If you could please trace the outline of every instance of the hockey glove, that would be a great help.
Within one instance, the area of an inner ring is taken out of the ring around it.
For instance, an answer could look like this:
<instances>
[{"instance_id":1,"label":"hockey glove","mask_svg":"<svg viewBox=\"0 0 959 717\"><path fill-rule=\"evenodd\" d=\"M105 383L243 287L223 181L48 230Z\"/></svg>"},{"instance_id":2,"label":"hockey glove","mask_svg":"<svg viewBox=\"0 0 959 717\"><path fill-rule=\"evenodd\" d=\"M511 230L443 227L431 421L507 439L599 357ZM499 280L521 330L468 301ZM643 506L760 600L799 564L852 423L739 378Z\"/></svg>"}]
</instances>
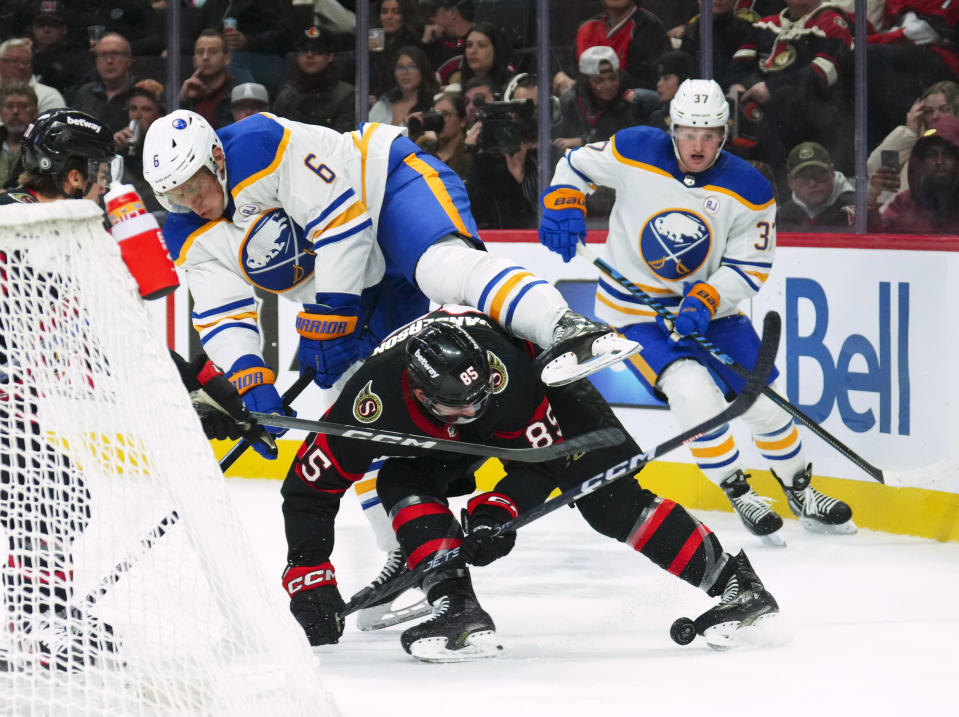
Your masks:
<instances>
[{"instance_id":1,"label":"hockey glove","mask_svg":"<svg viewBox=\"0 0 959 717\"><path fill-rule=\"evenodd\" d=\"M360 301L358 296L350 294L318 293L316 297L317 304L304 304L304 310L297 315L296 330L301 336L297 355L301 371L309 367L315 371L314 380L321 388L330 388L346 369L360 357L361 349L357 328Z\"/></svg>"},{"instance_id":2,"label":"hockey glove","mask_svg":"<svg viewBox=\"0 0 959 717\"><path fill-rule=\"evenodd\" d=\"M685 337L694 332L704 335L712 318L719 306L720 301L718 293L710 284L703 282L697 282L693 284L684 286L685 295L680 305L679 310L671 328L663 318L657 316L657 322L664 331L676 340Z\"/></svg>"},{"instance_id":3,"label":"hockey glove","mask_svg":"<svg viewBox=\"0 0 959 717\"><path fill-rule=\"evenodd\" d=\"M539 237L542 244L563 257L564 262L569 262L575 254L578 242L585 242L586 232L585 217L586 213L584 193L574 187L566 185L555 185L547 188L541 197L543 211L539 229Z\"/></svg>"},{"instance_id":4,"label":"hockey glove","mask_svg":"<svg viewBox=\"0 0 959 717\"><path fill-rule=\"evenodd\" d=\"M465 536L460 546L460 555L467 563L479 566L485 566L506 555L513 549L516 539L516 530L510 530L497 534L493 534L501 525L517 516L518 510L510 498L502 494L492 492L482 494L471 499L461 515L461 520Z\"/></svg>"},{"instance_id":5,"label":"hockey glove","mask_svg":"<svg viewBox=\"0 0 959 717\"><path fill-rule=\"evenodd\" d=\"M234 387L202 352L188 364L184 360L182 366L178 363L184 381L191 390L191 399L208 439L235 440L243 438L263 455L275 457L278 452L273 437L264 427L259 426L250 414L239 394ZM188 383L185 368L193 381Z\"/></svg>"},{"instance_id":6,"label":"hockey glove","mask_svg":"<svg viewBox=\"0 0 959 717\"><path fill-rule=\"evenodd\" d=\"M239 358L233 365L228 374L228 379L241 396L246 407L252 411L282 415L296 416L295 411L285 408L274 384L274 372L263 363L262 359L252 354L248 354ZM275 449L272 453L261 443L252 443L253 448L263 457L272 460L276 458ZM268 432L277 437L282 436L288 429L275 427L267 427Z\"/></svg>"},{"instance_id":7,"label":"hockey glove","mask_svg":"<svg viewBox=\"0 0 959 717\"><path fill-rule=\"evenodd\" d=\"M282 578L283 586L291 598L290 607L292 613L304 630L311 646L337 643L344 630L344 618L340 615L345 605L337 586L334 569L331 563L326 562L315 566L287 566Z\"/></svg>"}]
</instances>

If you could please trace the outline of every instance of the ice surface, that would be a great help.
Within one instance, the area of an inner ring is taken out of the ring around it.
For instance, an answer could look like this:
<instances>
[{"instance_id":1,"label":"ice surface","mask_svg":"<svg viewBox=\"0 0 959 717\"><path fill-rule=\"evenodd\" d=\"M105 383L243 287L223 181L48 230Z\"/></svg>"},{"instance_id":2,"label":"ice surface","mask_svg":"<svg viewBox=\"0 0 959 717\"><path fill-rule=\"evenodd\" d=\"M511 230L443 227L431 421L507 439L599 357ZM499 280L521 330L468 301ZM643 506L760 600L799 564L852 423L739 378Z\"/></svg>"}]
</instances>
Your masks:
<instances>
[{"instance_id":1,"label":"ice surface","mask_svg":"<svg viewBox=\"0 0 959 717\"><path fill-rule=\"evenodd\" d=\"M955 675L954 646L959 636L959 544L865 531L848 537L806 534L793 519L784 526L787 549L768 548L747 534L733 513L697 512L731 553L743 547L782 609L780 626L792 639L780 646L715 652L700 639L683 648L669 640L669 625L679 616L695 617L714 601L624 546L591 531L576 511L563 509L523 529L509 557L473 572L477 594L497 625L498 634L510 652L501 659L465 664L436 665L417 662L403 652L398 639L404 625L372 633L358 632L351 617L339 645L319 648L326 683L346 717L500 717L583 717L679 715L740 716L769 714L777 717L851 715L914 717L959 714L959 698L951 682ZM287 603L278 578L286 561L278 481L229 479L229 489L268 576L275 576L277 600ZM353 494L345 496L341 510L333 559L345 600L377 573L383 562Z\"/></svg>"}]
</instances>

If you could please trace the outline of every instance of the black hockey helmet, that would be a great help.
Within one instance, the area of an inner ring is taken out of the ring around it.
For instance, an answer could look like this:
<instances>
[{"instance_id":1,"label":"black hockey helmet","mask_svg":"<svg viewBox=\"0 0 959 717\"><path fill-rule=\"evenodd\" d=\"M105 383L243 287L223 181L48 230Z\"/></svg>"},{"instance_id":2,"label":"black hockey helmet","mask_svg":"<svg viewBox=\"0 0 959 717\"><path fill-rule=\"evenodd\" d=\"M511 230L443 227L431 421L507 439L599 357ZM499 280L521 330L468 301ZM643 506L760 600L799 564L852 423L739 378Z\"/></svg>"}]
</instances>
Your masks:
<instances>
[{"instance_id":1,"label":"black hockey helmet","mask_svg":"<svg viewBox=\"0 0 959 717\"><path fill-rule=\"evenodd\" d=\"M457 326L443 322L433 322L406 342L406 351L409 381L412 387L421 389L426 396L420 400L436 418L447 423L468 423L479 417L487 408L492 392L491 372L486 353L468 332ZM472 407L472 415L458 415L457 411Z\"/></svg>"},{"instance_id":2,"label":"black hockey helmet","mask_svg":"<svg viewBox=\"0 0 959 717\"><path fill-rule=\"evenodd\" d=\"M86 112L65 108L60 108L46 111L37 116L24 133L22 149L22 159L25 170L41 175L60 176L65 172L69 160L76 158L87 161L87 178L96 177L101 162L109 163L115 155L115 146L112 132L107 125Z\"/></svg>"}]
</instances>

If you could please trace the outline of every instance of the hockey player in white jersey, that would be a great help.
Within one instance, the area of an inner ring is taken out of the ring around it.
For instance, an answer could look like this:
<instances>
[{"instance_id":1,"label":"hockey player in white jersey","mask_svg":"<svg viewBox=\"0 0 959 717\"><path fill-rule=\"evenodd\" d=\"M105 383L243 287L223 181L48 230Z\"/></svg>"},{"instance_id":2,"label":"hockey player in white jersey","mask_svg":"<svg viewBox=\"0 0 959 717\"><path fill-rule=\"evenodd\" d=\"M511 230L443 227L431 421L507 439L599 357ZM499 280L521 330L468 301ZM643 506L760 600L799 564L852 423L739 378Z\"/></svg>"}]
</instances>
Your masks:
<instances>
[{"instance_id":1,"label":"hockey player in white jersey","mask_svg":"<svg viewBox=\"0 0 959 717\"><path fill-rule=\"evenodd\" d=\"M567 151L542 197L544 210L539 230L541 242L569 262L585 234L585 193L604 185L617 191L604 252L606 261L678 315L669 323L629 293L601 277L597 286L596 315L644 347L626 364L648 389L667 400L680 425L687 428L720 411L726 397L741 388L744 380L683 336L698 331L743 366L753 366L759 341L749 319L738 311L738 304L758 293L772 266L776 240L776 205L771 185L746 162L722 150L727 133L729 107L719 85L711 80L684 80L671 103L669 135L651 127L634 127L616 133L610 140ZM793 511L806 529L822 532L855 532L849 506L812 488L810 469L793 419L763 395L743 417L761 454L768 459ZM722 488L748 529L768 543L782 545L780 516L770 509L771 499L757 495L750 485L728 425L690 444L691 453L706 476Z\"/></svg>"},{"instance_id":2,"label":"hockey player in white jersey","mask_svg":"<svg viewBox=\"0 0 959 717\"><path fill-rule=\"evenodd\" d=\"M487 312L508 330L547 349L550 361L574 348L580 360L560 369L560 382L567 382L623 358L636 347L602 326L572 313L556 288L520 267L485 253L470 212L465 187L450 169L405 138L403 128L372 123L345 134L260 113L216 132L196 113L179 110L153 123L145 139L146 176L161 203L171 210L164 232L172 255L186 273L195 304L194 323L208 356L234 379L252 410L279 411L279 398L272 386L272 372L261 359L253 285L304 304L295 324L301 337L297 356L302 368L313 367L318 385L329 388L356 359L366 355L388 332L427 310L428 302L468 304Z\"/></svg>"}]
</instances>

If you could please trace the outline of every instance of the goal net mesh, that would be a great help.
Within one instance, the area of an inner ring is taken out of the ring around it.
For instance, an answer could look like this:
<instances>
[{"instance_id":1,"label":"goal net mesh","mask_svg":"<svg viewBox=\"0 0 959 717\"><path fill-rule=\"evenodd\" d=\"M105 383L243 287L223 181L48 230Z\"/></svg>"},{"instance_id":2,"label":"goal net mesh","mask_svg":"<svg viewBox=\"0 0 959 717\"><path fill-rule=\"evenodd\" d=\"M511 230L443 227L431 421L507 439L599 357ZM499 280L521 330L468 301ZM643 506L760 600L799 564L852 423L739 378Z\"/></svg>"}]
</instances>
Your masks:
<instances>
[{"instance_id":1,"label":"goal net mesh","mask_svg":"<svg viewBox=\"0 0 959 717\"><path fill-rule=\"evenodd\" d=\"M300 628L286 609L284 593L260 571L225 490L224 480L164 342L93 202L59 201L54 203L6 206L0 210L0 543L7 553L1 567L3 602L0 641L0 714L55 715L336 715L338 710L319 679L317 662Z\"/></svg>"}]
</instances>

